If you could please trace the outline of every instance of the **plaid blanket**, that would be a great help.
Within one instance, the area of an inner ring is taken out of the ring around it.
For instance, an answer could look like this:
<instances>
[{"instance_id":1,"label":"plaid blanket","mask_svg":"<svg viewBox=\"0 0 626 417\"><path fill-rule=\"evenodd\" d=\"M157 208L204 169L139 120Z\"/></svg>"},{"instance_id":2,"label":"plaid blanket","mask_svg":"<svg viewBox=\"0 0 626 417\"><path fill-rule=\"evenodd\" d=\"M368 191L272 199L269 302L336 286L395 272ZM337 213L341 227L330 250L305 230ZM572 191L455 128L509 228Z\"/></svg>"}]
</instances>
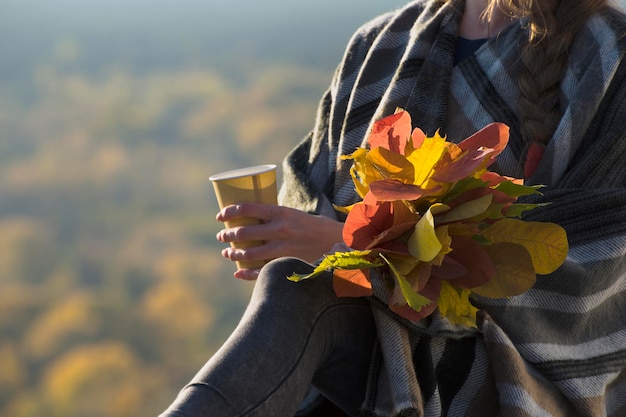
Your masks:
<instances>
[{"instance_id":1,"label":"plaid blanket","mask_svg":"<svg viewBox=\"0 0 626 417\"><path fill-rule=\"evenodd\" d=\"M386 309L386 287L374 279L375 296L370 298L380 338L372 357L368 394L363 406L365 415L374 416L622 416L626 415L626 100L626 20L617 10L609 9L591 17L572 45L568 67L561 85L561 121L535 173L526 182L546 185L537 201L552 202L548 206L528 212L527 220L557 222L569 232L570 252L564 265L553 274L538 277L537 283L528 293L507 299L473 299L479 308L478 329L456 327L437 315L418 323L408 322ZM492 168L502 174L521 178L525 145L519 135L520 118L515 105L519 94L515 81L520 65L517 45L526 37L524 22L515 23L456 66L452 65L463 0L418 0L367 23L355 33L320 105L313 131L285 158L281 204L341 219L332 205L348 205L358 200L349 174L350 162L339 160L339 155L348 154L363 143L373 122L401 107L411 112L413 122L430 135L441 128L450 140L459 141L493 121L506 123L512 130L509 145Z\"/></svg>"}]
</instances>

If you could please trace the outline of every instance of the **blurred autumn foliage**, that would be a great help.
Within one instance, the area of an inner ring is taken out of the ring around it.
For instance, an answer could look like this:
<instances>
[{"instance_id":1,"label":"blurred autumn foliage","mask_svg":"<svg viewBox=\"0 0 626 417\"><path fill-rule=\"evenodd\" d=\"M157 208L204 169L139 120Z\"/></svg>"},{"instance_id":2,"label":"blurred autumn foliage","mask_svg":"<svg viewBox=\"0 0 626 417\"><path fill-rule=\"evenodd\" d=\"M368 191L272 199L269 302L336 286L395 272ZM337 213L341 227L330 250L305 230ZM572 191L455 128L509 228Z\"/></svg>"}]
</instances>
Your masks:
<instances>
[{"instance_id":1,"label":"blurred autumn foliage","mask_svg":"<svg viewBox=\"0 0 626 417\"><path fill-rule=\"evenodd\" d=\"M218 209L208 176L223 170L264 163L277 163L312 127L316 107L351 32L366 19L394 6L379 1L347 0L340 5L333 0L259 3L247 0L234 9L225 0L188 0L183 4L166 0L55 0L51 2L0 0L0 279L0 417L130 417L158 415L233 330L246 304L254 284L233 279L234 265L218 256L222 246L214 238L221 225L213 219Z\"/></svg>"},{"instance_id":2,"label":"blurred autumn foliage","mask_svg":"<svg viewBox=\"0 0 626 417\"><path fill-rule=\"evenodd\" d=\"M9 89L0 90L0 354L0 415L15 417L120 417L158 414L232 330L246 304L252 285L232 279L233 265L219 257L220 246L213 239L220 225L214 219L217 208L208 175L219 171L257 163L279 163L283 155L305 134L313 119L316 103L330 76L328 71L285 66L258 66L234 80L221 73L206 69L173 70L137 76L118 70L96 77L63 71L51 64L37 69L29 98L17 96Z\"/></svg>"}]
</instances>

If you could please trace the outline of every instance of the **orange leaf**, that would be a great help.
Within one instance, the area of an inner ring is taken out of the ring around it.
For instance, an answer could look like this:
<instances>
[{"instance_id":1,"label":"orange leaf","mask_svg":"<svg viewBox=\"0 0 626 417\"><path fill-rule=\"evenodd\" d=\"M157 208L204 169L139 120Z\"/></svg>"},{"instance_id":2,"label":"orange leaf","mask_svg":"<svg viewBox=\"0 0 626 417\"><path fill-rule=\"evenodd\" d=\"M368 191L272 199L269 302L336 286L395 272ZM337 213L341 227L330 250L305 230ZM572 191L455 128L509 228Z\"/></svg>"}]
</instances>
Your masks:
<instances>
[{"instance_id":1,"label":"orange leaf","mask_svg":"<svg viewBox=\"0 0 626 417\"><path fill-rule=\"evenodd\" d=\"M413 149L416 149L421 147L426 137L425 133L420 129L416 127L413 131L411 135L411 141L408 143L412 143ZM405 153L406 155L406 150Z\"/></svg>"},{"instance_id":2,"label":"orange leaf","mask_svg":"<svg viewBox=\"0 0 626 417\"><path fill-rule=\"evenodd\" d=\"M506 125L498 123L492 123L461 142L457 145L463 152L450 161L443 164L432 176L433 179L440 182L451 183L473 175L484 169L494 161L496 156L500 154L505 147L508 141L508 133L509 129Z\"/></svg>"},{"instance_id":3,"label":"orange leaf","mask_svg":"<svg viewBox=\"0 0 626 417\"><path fill-rule=\"evenodd\" d=\"M353 206L346 219L343 229L343 237L344 241L349 247L359 250L364 250L376 236L392 226L391 208L391 203L386 203L378 205L374 204L368 204L364 202L359 202Z\"/></svg>"},{"instance_id":4,"label":"orange leaf","mask_svg":"<svg viewBox=\"0 0 626 417\"><path fill-rule=\"evenodd\" d=\"M459 143L458 146L464 151L472 149L487 148L491 148L493 151L491 155L491 161L505 149L509 139L509 128L506 124L496 122L488 125Z\"/></svg>"},{"instance_id":5,"label":"orange leaf","mask_svg":"<svg viewBox=\"0 0 626 417\"><path fill-rule=\"evenodd\" d=\"M344 242L353 249L364 250L374 248L386 248L382 244L388 242L392 245L385 249L399 253L408 253L405 244L396 240L402 234L413 227L419 216L413 213L400 201L377 203L368 194L364 200L354 205L350 211L344 224L343 233Z\"/></svg>"},{"instance_id":6,"label":"orange leaf","mask_svg":"<svg viewBox=\"0 0 626 417\"><path fill-rule=\"evenodd\" d=\"M514 177L503 176L497 173L490 171L486 171L482 174L481 179L487 183L489 187L494 187L501 183L505 181L510 181L516 184L521 185L523 184L523 179L514 178Z\"/></svg>"},{"instance_id":7,"label":"orange leaf","mask_svg":"<svg viewBox=\"0 0 626 417\"><path fill-rule=\"evenodd\" d=\"M369 276L369 270L356 269L348 270L335 269L333 273L333 287L335 292L338 297L360 297L371 296L373 292Z\"/></svg>"},{"instance_id":8,"label":"orange leaf","mask_svg":"<svg viewBox=\"0 0 626 417\"><path fill-rule=\"evenodd\" d=\"M381 147L399 154L404 150L404 145L411 134L412 127L409 113L405 111L401 111L392 115L383 118L375 122L372 128L368 141L371 149Z\"/></svg>"}]
</instances>

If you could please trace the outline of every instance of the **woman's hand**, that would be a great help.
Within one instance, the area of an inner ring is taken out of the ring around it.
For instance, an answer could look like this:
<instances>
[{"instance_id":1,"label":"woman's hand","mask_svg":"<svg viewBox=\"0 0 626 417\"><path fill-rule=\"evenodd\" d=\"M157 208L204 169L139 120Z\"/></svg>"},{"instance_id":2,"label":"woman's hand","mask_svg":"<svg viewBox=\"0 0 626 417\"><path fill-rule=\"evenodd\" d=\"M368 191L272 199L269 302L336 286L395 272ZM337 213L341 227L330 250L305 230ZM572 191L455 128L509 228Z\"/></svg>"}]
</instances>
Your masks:
<instances>
[{"instance_id":1,"label":"woman's hand","mask_svg":"<svg viewBox=\"0 0 626 417\"><path fill-rule=\"evenodd\" d=\"M233 261L250 261L270 259L286 256L296 257L311 262L320 258L332 248L335 243L342 241L342 233L343 223L318 215L312 215L302 211L286 207L253 203L241 203L228 206L221 210L216 217L218 221L227 222L240 217L249 217L261 220L262 224L257 225L226 228L217 233L217 240L224 243L256 240L266 242L262 245L243 249L229 247L222 250L222 256ZM235 272L235 277L250 280L256 279L259 270L242 269Z\"/></svg>"}]
</instances>

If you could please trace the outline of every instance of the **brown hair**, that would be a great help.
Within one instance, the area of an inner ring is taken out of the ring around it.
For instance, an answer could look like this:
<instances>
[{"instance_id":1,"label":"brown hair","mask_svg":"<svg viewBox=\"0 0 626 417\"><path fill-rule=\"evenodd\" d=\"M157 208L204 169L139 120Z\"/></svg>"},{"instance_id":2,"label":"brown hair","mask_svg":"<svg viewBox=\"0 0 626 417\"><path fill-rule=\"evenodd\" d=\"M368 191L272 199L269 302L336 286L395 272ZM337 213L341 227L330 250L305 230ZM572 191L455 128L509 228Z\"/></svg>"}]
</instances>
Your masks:
<instances>
[{"instance_id":1,"label":"brown hair","mask_svg":"<svg viewBox=\"0 0 626 417\"><path fill-rule=\"evenodd\" d=\"M577 32L585 23L591 14L606 6L608 0L491 0L485 16L489 17L498 10L514 18L528 18L529 39L521 47L520 55L524 68L518 79L520 94L518 106L522 119L522 134L527 144L534 142L543 145L549 141L554 132L561 117L559 109L559 86L567 66L568 50Z\"/></svg>"}]
</instances>

